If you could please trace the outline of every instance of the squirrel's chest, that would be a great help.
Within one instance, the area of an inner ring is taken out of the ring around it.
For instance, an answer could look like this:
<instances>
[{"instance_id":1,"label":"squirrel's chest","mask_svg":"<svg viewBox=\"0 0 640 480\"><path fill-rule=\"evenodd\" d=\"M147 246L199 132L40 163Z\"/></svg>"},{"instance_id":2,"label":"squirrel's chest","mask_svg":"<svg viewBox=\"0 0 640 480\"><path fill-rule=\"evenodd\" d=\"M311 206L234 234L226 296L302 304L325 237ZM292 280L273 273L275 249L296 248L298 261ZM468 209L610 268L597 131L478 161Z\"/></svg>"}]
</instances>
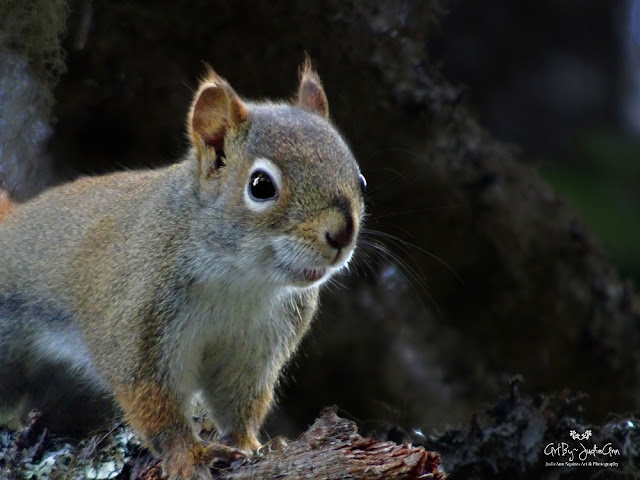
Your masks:
<instances>
[{"instance_id":1,"label":"squirrel's chest","mask_svg":"<svg viewBox=\"0 0 640 480\"><path fill-rule=\"evenodd\" d=\"M245 292L241 295L230 292L210 292L206 295L192 295L176 320L176 326L180 333L175 337L179 339L174 346L176 350L172 371L188 391L197 389L203 376L214 376L227 377L235 375L247 375L273 364L280 364L295 347L293 343L297 337L294 326L296 311L291 298L285 295L279 297L267 292Z\"/></svg>"}]
</instances>

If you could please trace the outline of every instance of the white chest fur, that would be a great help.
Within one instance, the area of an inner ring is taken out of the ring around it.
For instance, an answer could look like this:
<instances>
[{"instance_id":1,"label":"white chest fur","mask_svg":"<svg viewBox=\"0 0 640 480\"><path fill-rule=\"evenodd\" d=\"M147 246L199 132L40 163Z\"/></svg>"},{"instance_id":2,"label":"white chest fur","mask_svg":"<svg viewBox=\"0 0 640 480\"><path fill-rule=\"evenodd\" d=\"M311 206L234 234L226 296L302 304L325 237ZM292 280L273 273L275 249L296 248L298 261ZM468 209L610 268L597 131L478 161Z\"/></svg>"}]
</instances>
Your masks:
<instances>
[{"instance_id":1,"label":"white chest fur","mask_svg":"<svg viewBox=\"0 0 640 480\"><path fill-rule=\"evenodd\" d=\"M271 383L295 346L293 342L297 336L294 325L298 312L295 306L295 292L283 289L275 290L255 283L241 286L227 283L220 285L195 286L190 292L187 304L174 323L178 332L170 333L174 339L171 372L176 385L188 402L193 394L203 390L224 390L232 383L246 383L248 387L260 389Z\"/></svg>"}]
</instances>

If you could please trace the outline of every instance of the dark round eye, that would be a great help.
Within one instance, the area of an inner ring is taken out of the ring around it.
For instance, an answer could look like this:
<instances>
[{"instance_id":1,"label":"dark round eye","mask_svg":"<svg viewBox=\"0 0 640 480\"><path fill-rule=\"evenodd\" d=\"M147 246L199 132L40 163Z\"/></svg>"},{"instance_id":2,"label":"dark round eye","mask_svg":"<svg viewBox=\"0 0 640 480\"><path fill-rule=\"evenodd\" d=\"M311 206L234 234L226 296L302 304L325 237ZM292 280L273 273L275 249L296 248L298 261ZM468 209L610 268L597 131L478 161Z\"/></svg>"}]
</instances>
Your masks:
<instances>
[{"instance_id":1,"label":"dark round eye","mask_svg":"<svg viewBox=\"0 0 640 480\"><path fill-rule=\"evenodd\" d=\"M363 195L366 191L367 186L367 182L365 178L362 174L359 174L360 184L360 188Z\"/></svg>"},{"instance_id":2,"label":"dark round eye","mask_svg":"<svg viewBox=\"0 0 640 480\"><path fill-rule=\"evenodd\" d=\"M260 202L274 199L277 195L277 189L270 175L263 170L256 170L251 175L248 187L249 196L254 200Z\"/></svg>"}]
</instances>

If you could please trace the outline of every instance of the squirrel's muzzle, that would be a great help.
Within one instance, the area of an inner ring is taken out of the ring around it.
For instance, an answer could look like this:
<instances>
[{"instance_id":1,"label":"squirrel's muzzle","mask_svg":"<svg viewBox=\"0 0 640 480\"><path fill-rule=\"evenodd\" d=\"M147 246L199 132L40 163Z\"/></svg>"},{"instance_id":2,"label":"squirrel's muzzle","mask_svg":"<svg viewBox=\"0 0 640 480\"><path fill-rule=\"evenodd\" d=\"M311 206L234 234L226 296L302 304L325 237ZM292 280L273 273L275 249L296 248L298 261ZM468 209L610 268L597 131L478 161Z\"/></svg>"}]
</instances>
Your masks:
<instances>
[{"instance_id":1,"label":"squirrel's muzzle","mask_svg":"<svg viewBox=\"0 0 640 480\"><path fill-rule=\"evenodd\" d=\"M331 213L330 220L326 225L325 240L329 246L337 250L340 250L352 244L355 233L355 226L354 217L350 203L346 198L342 197L336 201L335 206L336 210Z\"/></svg>"}]
</instances>

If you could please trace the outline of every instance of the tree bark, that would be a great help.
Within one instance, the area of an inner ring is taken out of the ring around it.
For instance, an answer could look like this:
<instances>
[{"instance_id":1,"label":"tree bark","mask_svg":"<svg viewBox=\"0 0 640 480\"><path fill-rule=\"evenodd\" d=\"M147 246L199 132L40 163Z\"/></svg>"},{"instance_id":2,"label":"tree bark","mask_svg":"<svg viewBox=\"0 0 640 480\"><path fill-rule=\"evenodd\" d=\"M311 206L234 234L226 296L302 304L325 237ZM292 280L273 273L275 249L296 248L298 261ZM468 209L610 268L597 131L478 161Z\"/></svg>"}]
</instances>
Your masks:
<instances>
[{"instance_id":1,"label":"tree bark","mask_svg":"<svg viewBox=\"0 0 640 480\"><path fill-rule=\"evenodd\" d=\"M422 447L413 447L408 444L398 445L392 442L379 441L360 436L354 422L338 417L334 409L325 409L311 427L297 439L284 446L271 450L267 447L259 454L249 459L240 466L215 470L214 479L219 480L265 479L294 478L298 480L369 480L373 479L404 480L433 479L442 480L446 477L439 469L440 459L438 453L428 452ZM138 478L132 476L132 480L156 480L160 478L160 466L156 465L146 469Z\"/></svg>"}]
</instances>

